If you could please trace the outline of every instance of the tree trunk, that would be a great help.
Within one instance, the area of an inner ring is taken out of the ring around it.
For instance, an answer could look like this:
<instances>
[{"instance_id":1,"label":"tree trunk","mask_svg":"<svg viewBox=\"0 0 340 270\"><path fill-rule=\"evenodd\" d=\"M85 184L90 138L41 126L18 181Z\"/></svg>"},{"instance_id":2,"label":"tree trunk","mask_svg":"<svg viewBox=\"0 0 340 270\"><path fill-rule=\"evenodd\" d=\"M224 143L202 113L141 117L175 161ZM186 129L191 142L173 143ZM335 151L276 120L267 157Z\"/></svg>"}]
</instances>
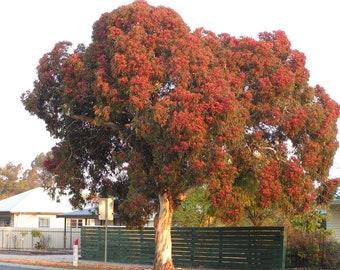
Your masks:
<instances>
[{"instance_id":1,"label":"tree trunk","mask_svg":"<svg viewBox=\"0 0 340 270\"><path fill-rule=\"evenodd\" d=\"M156 231L155 240L155 251L154 270L165 270L174 269L172 258L172 248L171 231L171 227L173 211L172 205L169 200L167 192L159 196L160 209L158 217L155 220L155 233Z\"/></svg>"}]
</instances>

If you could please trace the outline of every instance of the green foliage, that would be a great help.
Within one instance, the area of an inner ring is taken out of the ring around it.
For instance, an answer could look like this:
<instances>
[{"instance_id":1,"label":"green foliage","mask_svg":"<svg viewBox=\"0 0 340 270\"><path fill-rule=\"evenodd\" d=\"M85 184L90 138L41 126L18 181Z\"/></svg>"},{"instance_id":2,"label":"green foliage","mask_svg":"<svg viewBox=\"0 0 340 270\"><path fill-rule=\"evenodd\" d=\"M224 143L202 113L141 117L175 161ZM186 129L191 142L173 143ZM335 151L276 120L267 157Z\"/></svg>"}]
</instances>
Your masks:
<instances>
[{"instance_id":1,"label":"green foliage","mask_svg":"<svg viewBox=\"0 0 340 270\"><path fill-rule=\"evenodd\" d=\"M11 164L13 163L9 163L3 167L0 167L0 199L3 199L31 189L40 186L41 182L40 181L40 177L37 171L37 167L33 167L30 171L29 169L24 171L21 164L17 165Z\"/></svg>"},{"instance_id":2,"label":"green foliage","mask_svg":"<svg viewBox=\"0 0 340 270\"><path fill-rule=\"evenodd\" d=\"M34 228L31 232L32 237L35 238L39 238L39 240L35 242L34 247L37 249L48 249L49 247L50 237L48 236L44 236L41 230L35 229Z\"/></svg>"},{"instance_id":3,"label":"green foliage","mask_svg":"<svg viewBox=\"0 0 340 270\"><path fill-rule=\"evenodd\" d=\"M340 261L339 257L333 257L340 252L335 248L340 246L332 237L332 231L328 230L323 226L327 218L321 211L310 211L310 212L293 217L291 221L291 227L288 233L288 242L289 258L293 261L292 264L301 267L308 267L311 269L336 269L340 265Z\"/></svg>"},{"instance_id":4,"label":"green foliage","mask_svg":"<svg viewBox=\"0 0 340 270\"><path fill-rule=\"evenodd\" d=\"M42 233L40 230L35 229L31 231L31 232L32 237L36 238L34 237L39 237L43 234Z\"/></svg>"},{"instance_id":5,"label":"green foliage","mask_svg":"<svg viewBox=\"0 0 340 270\"><path fill-rule=\"evenodd\" d=\"M212 208L211 204L206 196L206 186L201 186L191 194L187 198L186 200L182 202L180 206L175 210L173 217L173 226L194 227L198 227L215 226L220 224L217 218L213 216Z\"/></svg>"},{"instance_id":6,"label":"green foliage","mask_svg":"<svg viewBox=\"0 0 340 270\"><path fill-rule=\"evenodd\" d=\"M327 218L326 213L323 211L314 210L306 213L301 214L293 216L290 221L293 228L298 231L309 233L320 233L326 236L331 234L331 232L325 228L324 224Z\"/></svg>"}]
</instances>

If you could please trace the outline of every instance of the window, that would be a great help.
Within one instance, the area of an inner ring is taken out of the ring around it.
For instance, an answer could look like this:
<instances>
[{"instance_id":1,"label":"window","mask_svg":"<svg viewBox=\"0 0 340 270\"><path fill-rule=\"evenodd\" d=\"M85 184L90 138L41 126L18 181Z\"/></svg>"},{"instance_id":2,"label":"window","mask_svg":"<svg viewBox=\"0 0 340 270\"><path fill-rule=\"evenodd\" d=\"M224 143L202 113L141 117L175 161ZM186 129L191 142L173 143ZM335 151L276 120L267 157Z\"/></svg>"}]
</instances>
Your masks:
<instances>
[{"instance_id":1,"label":"window","mask_svg":"<svg viewBox=\"0 0 340 270\"><path fill-rule=\"evenodd\" d=\"M50 226L50 219L48 218L39 218L39 227L42 228L49 228Z\"/></svg>"},{"instance_id":2,"label":"window","mask_svg":"<svg viewBox=\"0 0 340 270\"><path fill-rule=\"evenodd\" d=\"M10 217L0 217L0 227L9 227L10 225Z\"/></svg>"},{"instance_id":3,"label":"window","mask_svg":"<svg viewBox=\"0 0 340 270\"><path fill-rule=\"evenodd\" d=\"M83 223L83 220L81 219L72 219L71 222L71 227L74 228L78 228L82 227Z\"/></svg>"}]
</instances>

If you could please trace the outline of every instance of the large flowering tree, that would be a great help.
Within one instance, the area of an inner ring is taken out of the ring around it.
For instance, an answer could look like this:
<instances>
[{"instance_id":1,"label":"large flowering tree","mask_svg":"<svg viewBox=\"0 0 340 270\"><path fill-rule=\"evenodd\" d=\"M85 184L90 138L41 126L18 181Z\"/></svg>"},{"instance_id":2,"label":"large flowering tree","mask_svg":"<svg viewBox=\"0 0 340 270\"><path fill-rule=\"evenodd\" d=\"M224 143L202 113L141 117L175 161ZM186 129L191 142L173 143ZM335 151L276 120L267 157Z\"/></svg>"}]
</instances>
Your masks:
<instances>
[{"instance_id":1,"label":"large flowering tree","mask_svg":"<svg viewBox=\"0 0 340 270\"><path fill-rule=\"evenodd\" d=\"M60 140L45 163L46 167L55 176L52 188L71 191L74 205L83 203L82 190L86 188L93 194L108 195L113 193L126 195L121 207L129 226L142 226L152 213L158 212L155 222L156 236L155 269L173 269L170 228L173 212L189 194L204 183L207 187L208 196L220 217L228 221L236 219L252 205L243 198L254 191L257 206L263 207L282 202L285 209L299 212L307 209L316 194L314 182L326 183L327 175L337 148L336 133L336 121L339 115L339 106L318 86L313 88L308 85L308 75L303 54L290 49L289 41L282 31L260 34L259 40L248 38L237 39L226 34L218 35L200 28L192 32L177 13L168 8L151 6L142 0L102 15L93 27L92 43L87 47L80 45L72 52L70 42L59 42L51 52L41 58L38 68L38 78L35 82L34 89L23 94L22 100L27 110L44 120L49 132Z\"/></svg>"}]
</instances>

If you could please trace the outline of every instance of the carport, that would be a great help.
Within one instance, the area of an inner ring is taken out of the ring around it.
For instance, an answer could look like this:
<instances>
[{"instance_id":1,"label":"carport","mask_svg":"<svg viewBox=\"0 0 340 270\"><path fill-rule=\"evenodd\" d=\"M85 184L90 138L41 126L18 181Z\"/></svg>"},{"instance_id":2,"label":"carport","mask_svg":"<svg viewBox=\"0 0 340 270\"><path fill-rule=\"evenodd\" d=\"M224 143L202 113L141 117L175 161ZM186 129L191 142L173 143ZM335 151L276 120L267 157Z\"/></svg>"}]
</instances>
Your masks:
<instances>
[{"instance_id":1,"label":"carport","mask_svg":"<svg viewBox=\"0 0 340 270\"><path fill-rule=\"evenodd\" d=\"M67 230L67 219L81 219L85 220L85 224L83 225L88 225L89 220L93 220L97 221L98 219L98 213L97 208L86 208L88 209L78 210L74 211L57 215L57 218L64 218L64 248L66 248ZM72 226L70 226L70 247L72 247L72 241L73 243L72 234Z\"/></svg>"}]
</instances>

